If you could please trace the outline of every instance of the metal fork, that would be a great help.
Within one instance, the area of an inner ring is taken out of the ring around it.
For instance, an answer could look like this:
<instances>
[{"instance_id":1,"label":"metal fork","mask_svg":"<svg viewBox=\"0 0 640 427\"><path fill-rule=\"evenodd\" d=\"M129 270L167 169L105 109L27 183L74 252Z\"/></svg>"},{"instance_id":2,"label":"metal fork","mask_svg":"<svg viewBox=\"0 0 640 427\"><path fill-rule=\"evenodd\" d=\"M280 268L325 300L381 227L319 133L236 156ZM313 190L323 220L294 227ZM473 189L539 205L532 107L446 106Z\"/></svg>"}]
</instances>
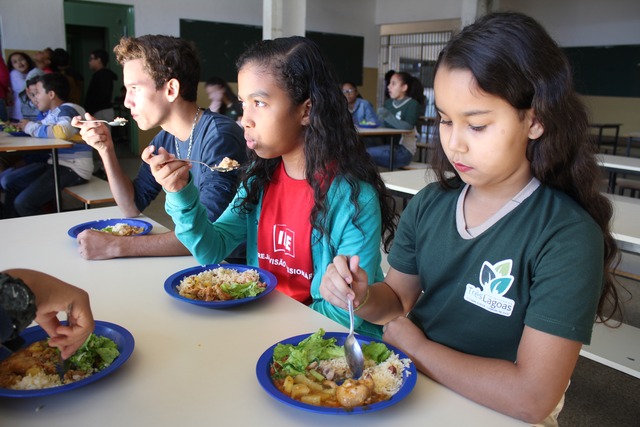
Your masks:
<instances>
[{"instance_id":1,"label":"metal fork","mask_svg":"<svg viewBox=\"0 0 640 427\"><path fill-rule=\"evenodd\" d=\"M59 352L59 359L56 365L56 370L59 376L61 381L64 382L64 377L69 368L69 363L70 365L69 359L63 359L61 352ZM67 306L66 314L67 326L74 326L73 320L71 316L71 312L73 307L72 303Z\"/></svg>"}]
</instances>

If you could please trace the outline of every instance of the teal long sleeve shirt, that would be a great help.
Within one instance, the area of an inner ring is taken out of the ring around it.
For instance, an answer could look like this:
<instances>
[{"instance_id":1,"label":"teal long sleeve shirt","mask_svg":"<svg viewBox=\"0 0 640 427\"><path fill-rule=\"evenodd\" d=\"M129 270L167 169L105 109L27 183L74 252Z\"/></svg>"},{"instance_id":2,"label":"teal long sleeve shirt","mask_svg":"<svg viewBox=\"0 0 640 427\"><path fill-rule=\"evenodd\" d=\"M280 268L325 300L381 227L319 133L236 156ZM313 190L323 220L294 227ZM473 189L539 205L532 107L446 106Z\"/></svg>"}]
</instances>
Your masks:
<instances>
[{"instance_id":1,"label":"teal long sleeve shirt","mask_svg":"<svg viewBox=\"0 0 640 427\"><path fill-rule=\"evenodd\" d=\"M348 313L324 300L320 294L319 288L323 274L336 255L360 255L360 265L368 274L369 284L384 280L384 276L381 267L381 214L379 200L375 189L367 183L360 182L361 191L358 199L360 210L357 220L353 220L355 213L355 207L350 201L351 187L342 177L336 177L328 191L326 204L329 209L326 213L328 236L322 236L315 228L312 233L312 254L314 273L311 285L311 295L313 300L311 308L345 326L349 326ZM197 188L191 182L180 191L166 193L165 209L175 222L175 235L191 252L201 265L219 263L241 242L247 240L247 264L258 267L258 252L257 248L258 224L260 218L262 195L257 206L249 212L241 212L233 207L246 196L246 188L240 187L233 201L215 222L209 221L205 208L200 202ZM360 333L380 338L382 334L381 326L375 325L356 317L356 330Z\"/></svg>"}]
</instances>

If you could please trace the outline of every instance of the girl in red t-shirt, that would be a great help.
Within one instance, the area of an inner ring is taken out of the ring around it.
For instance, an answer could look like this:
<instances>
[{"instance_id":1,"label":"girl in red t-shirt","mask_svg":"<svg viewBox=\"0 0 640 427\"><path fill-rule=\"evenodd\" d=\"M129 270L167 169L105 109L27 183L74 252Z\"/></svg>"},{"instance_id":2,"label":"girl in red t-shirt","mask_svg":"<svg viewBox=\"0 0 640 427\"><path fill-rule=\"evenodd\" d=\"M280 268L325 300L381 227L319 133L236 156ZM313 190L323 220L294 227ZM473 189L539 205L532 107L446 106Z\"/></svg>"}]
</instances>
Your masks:
<instances>
[{"instance_id":1,"label":"girl in red t-shirt","mask_svg":"<svg viewBox=\"0 0 640 427\"><path fill-rule=\"evenodd\" d=\"M238 93L243 105L242 123L250 156L237 196L230 206L215 223L205 223L198 214L200 209L187 173L189 166L183 162L171 162L173 156L161 149L156 156L146 150L141 157L150 164L155 177L167 192L167 209L176 224L176 234L201 264L219 263L242 239L247 241L247 262L273 272L278 278L278 289L347 326L347 313L326 303L319 294L319 284L328 264L337 256L365 250L370 271L381 280L380 257L380 241L388 249L393 238L396 218L393 200L383 184L375 165L358 136L337 79L315 43L302 36L260 41L238 59ZM369 332L374 333L378 326L369 325Z\"/></svg>"}]
</instances>

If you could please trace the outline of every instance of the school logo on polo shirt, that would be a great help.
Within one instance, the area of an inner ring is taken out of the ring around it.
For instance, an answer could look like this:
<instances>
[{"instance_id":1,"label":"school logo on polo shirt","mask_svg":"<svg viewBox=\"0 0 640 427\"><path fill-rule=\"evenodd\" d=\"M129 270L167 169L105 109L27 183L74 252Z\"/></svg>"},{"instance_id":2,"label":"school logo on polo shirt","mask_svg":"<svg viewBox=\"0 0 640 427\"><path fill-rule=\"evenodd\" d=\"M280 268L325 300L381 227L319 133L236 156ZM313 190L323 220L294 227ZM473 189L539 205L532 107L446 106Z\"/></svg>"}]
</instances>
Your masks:
<instances>
[{"instance_id":1,"label":"school logo on polo shirt","mask_svg":"<svg viewBox=\"0 0 640 427\"><path fill-rule=\"evenodd\" d=\"M514 301L504 296L513 284L514 278L511 274L513 261L509 259L492 264L487 261L483 263L479 276L480 287L477 287L472 284L467 284L464 296L465 300L490 312L507 317L511 316L514 306Z\"/></svg>"}]
</instances>

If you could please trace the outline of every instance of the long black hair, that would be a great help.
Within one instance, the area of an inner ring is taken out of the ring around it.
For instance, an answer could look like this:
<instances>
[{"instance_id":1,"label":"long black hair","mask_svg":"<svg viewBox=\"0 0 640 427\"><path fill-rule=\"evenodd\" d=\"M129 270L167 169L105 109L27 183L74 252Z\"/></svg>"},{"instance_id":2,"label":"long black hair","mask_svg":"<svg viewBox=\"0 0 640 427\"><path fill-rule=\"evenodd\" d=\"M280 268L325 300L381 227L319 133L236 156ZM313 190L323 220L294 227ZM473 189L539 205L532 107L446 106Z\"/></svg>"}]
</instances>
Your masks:
<instances>
[{"instance_id":1,"label":"long black hair","mask_svg":"<svg viewBox=\"0 0 640 427\"><path fill-rule=\"evenodd\" d=\"M382 218L382 235L384 246L388 252L395 233L396 221L395 202L386 188L374 163L357 133L344 96L333 70L315 43L303 37L296 36L261 41L251 47L238 58L236 66L239 71L248 64L260 66L270 72L283 90L287 92L294 106L299 106L307 100L311 101L309 124L306 128L304 138L305 170L306 180L313 189L314 203L310 218L312 225L324 235L330 234L321 219L327 211L326 198L329 187L324 180L318 178L340 176L347 180L352 190L350 202L355 206L357 217L361 209L358 202L362 181L370 184L378 194ZM281 162L281 158L267 159L260 158L252 151L249 157L250 166L243 177L242 184L247 190L247 196L240 205L240 209L252 209L258 202L261 192L270 181L275 170Z\"/></svg>"},{"instance_id":2,"label":"long black hair","mask_svg":"<svg viewBox=\"0 0 640 427\"><path fill-rule=\"evenodd\" d=\"M605 282L597 311L598 319L605 321L611 318L620 308L612 271L619 261L620 256L610 228L613 209L611 203L600 191L601 172L595 158L596 146L589 140L588 113L574 89L572 71L565 54L540 24L530 17L517 13L505 12L487 15L465 28L451 39L438 56L435 73L440 67L469 70L483 92L502 98L521 113L531 108L544 129L542 136L535 140L530 140L527 149L527 157L531 165L531 173L543 184L568 194L587 211L600 227L604 238L604 252ZM434 167L443 188L451 188L458 181L445 179L445 173L457 173L446 157L441 145L437 144ZM608 301L611 307L605 312L605 306Z\"/></svg>"}]
</instances>

